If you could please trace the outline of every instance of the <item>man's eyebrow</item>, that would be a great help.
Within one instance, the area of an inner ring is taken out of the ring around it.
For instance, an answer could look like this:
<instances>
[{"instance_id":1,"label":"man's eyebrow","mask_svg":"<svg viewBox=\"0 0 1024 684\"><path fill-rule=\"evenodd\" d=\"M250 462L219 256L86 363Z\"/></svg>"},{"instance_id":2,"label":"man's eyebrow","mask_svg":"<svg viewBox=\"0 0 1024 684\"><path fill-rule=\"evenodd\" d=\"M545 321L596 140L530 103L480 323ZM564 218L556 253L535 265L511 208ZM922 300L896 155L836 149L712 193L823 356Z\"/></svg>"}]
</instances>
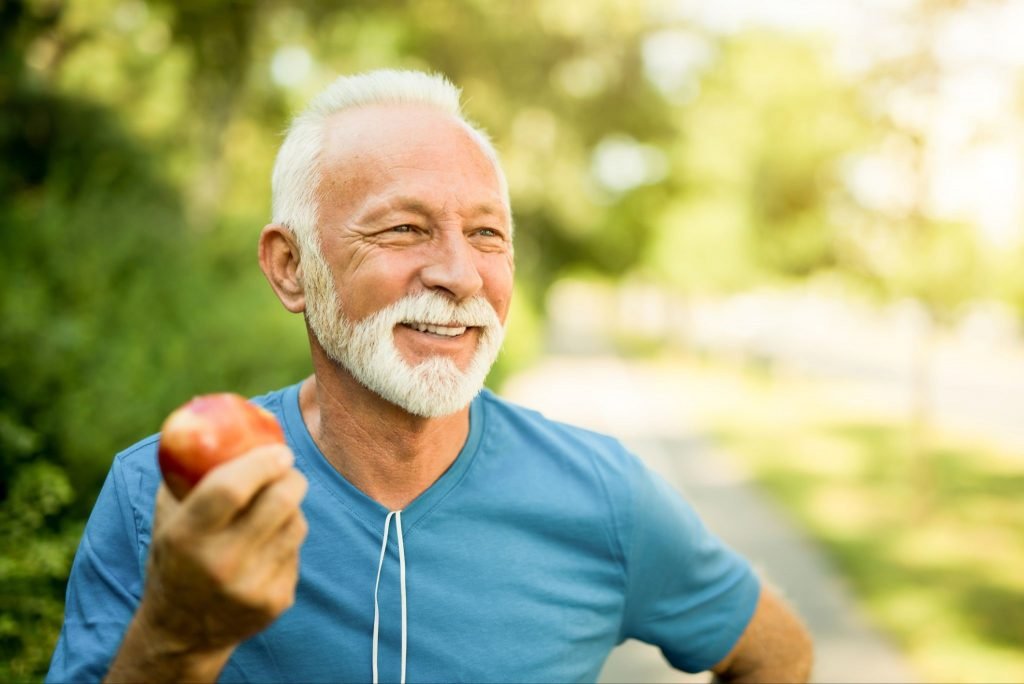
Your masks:
<instances>
[{"instance_id":1,"label":"man's eyebrow","mask_svg":"<svg viewBox=\"0 0 1024 684\"><path fill-rule=\"evenodd\" d=\"M415 197L407 196L396 196L387 199L369 208L364 215L365 220L372 220L381 218L392 212L404 211L419 214L425 216L430 216L434 214L434 210L427 204ZM497 217L502 217L505 213L500 206L490 202L483 202L472 206L465 211L460 213L469 216L478 216L485 215Z\"/></svg>"}]
</instances>

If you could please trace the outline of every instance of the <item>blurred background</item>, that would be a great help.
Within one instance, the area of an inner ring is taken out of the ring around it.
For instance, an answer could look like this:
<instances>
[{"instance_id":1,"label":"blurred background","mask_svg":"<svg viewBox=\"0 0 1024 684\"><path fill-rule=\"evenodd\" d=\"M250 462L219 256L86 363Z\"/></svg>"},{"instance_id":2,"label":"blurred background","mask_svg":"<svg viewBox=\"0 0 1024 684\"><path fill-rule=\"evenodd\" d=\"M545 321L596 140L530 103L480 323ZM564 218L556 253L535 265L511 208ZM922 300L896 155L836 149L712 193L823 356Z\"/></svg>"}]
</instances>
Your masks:
<instances>
[{"instance_id":1,"label":"blurred background","mask_svg":"<svg viewBox=\"0 0 1024 684\"><path fill-rule=\"evenodd\" d=\"M289 117L336 75L383 66L440 70L463 87L467 113L494 136L509 177L517 226L517 292L506 349L488 384L511 397L548 401L551 413L630 436L697 436L823 555L867 617L925 681L1024 681L1024 268L1024 2L933 0L742 1L636 0L408 1L0 0L0 681L33 680L44 674L60 626L66 575L86 517L115 452L156 430L168 411L196 393L225 390L256 394L291 383L310 371L304 326L280 307L255 264L256 235L269 217L269 172Z\"/></svg>"}]
</instances>

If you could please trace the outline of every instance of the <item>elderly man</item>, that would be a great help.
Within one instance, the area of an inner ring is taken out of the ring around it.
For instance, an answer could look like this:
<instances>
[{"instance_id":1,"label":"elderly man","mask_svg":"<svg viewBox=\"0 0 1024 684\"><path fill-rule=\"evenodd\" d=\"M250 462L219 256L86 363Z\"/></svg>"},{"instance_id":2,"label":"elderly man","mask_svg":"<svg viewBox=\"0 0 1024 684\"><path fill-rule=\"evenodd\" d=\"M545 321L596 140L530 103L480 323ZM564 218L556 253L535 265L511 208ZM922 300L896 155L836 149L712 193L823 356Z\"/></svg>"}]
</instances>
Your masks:
<instances>
[{"instance_id":1,"label":"elderly man","mask_svg":"<svg viewBox=\"0 0 1024 684\"><path fill-rule=\"evenodd\" d=\"M400 681L594 681L611 649L628 637L656 644L675 667L689 671L713 670L727 681L802 681L809 673L810 643L800 623L739 557L708 532L681 498L611 438L549 421L480 389L501 344L513 283L512 221L505 179L490 141L461 116L458 90L441 77L414 72L381 71L337 80L295 120L277 158L273 176L274 221L259 236L259 262L280 302L307 322L314 374L295 385L255 399L282 422L289 448L259 448L214 470L180 502L160 482L152 436L118 455L85 531L70 579L65 624L51 666L49 680Z\"/></svg>"}]
</instances>

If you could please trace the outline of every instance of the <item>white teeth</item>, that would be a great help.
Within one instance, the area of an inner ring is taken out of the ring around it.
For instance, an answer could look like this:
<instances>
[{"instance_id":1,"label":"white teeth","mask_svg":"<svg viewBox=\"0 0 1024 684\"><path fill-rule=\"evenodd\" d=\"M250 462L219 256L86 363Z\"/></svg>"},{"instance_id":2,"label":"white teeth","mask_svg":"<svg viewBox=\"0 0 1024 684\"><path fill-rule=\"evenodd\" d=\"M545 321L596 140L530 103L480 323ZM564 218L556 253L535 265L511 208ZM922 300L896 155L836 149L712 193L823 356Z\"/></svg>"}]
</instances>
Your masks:
<instances>
[{"instance_id":1,"label":"white teeth","mask_svg":"<svg viewBox=\"0 0 1024 684\"><path fill-rule=\"evenodd\" d=\"M416 322L409 322L405 324L420 332L427 332L438 335L454 337L463 334L468 329L464 326L452 327L439 326Z\"/></svg>"}]
</instances>

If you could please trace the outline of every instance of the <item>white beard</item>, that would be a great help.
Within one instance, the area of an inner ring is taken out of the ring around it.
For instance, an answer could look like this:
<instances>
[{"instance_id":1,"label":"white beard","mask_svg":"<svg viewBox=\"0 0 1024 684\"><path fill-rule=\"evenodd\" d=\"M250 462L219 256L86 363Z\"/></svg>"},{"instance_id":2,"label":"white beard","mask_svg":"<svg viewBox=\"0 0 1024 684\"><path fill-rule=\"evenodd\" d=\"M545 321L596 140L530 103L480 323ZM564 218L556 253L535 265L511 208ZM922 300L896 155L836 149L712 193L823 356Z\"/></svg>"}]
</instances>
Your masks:
<instances>
[{"instance_id":1,"label":"white beard","mask_svg":"<svg viewBox=\"0 0 1024 684\"><path fill-rule=\"evenodd\" d=\"M458 304L431 290L405 297L358 322L350 322L343 315L327 264L318 252L311 257L307 250L303 263L307 322L320 345L331 359L343 366L359 383L384 399L415 415L430 418L450 415L466 407L481 390L485 379L501 348L505 331L493 307L481 295ZM478 346L469 365L464 372L449 357L435 356L414 366L404 360L394 343L394 328L405 322L447 325L454 323L479 328Z\"/></svg>"}]
</instances>

